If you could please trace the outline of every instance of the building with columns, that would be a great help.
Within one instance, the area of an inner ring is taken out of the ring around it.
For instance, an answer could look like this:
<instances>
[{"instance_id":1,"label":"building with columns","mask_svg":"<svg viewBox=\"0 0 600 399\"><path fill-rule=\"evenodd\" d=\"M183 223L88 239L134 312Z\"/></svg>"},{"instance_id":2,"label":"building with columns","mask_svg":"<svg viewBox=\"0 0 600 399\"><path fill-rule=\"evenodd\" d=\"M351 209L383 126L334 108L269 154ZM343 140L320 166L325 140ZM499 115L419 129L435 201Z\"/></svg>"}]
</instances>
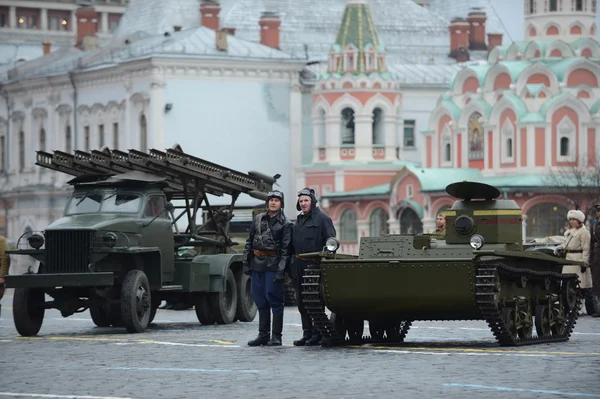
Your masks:
<instances>
[{"instance_id":1,"label":"building with columns","mask_svg":"<svg viewBox=\"0 0 600 399\"><path fill-rule=\"evenodd\" d=\"M35 1L13 0L0 0L0 66L10 66L22 61L31 60L57 49L75 45L76 39L77 17L76 12L79 7L78 2L74 0L41 0ZM102 45L109 41L117 27L127 4L129 0L97 0L93 2L96 15L93 17L98 44Z\"/></svg>"},{"instance_id":2,"label":"building with columns","mask_svg":"<svg viewBox=\"0 0 600 399\"><path fill-rule=\"evenodd\" d=\"M374 34L355 17L349 17L348 31L369 34L359 40L348 35L332 50L348 0L311 0L314 7L297 7L295 3L269 0L179 0L168 4L161 0L130 0L117 28L109 35L112 8L116 0L98 1L88 7L60 1L71 12L54 22L51 2L29 4L48 4L48 37L65 38L44 44L39 36L30 40L44 56L17 62L13 60L0 69L0 213L6 217L6 231L10 239L17 239L24 231L41 230L60 215L69 189L64 185L67 177L35 167L35 150L93 150L106 146L119 149L182 146L185 151L241 171L258 170L270 174L281 173L280 185L288 198L305 184L305 166L325 167L333 161L337 182L344 181L345 189L357 190L360 179L351 176L373 175L357 167L353 173L340 173L340 165L370 160L391 178L400 164L420 162L418 129L427 125L428 114L454 73L462 67L449 53L453 35L446 17L435 14L436 7L423 8L410 0L369 0L369 10L387 22ZM12 28L24 2L8 3L9 29L38 30L34 22L27 28ZM474 62L486 55L487 50L469 50L469 59ZM328 103L320 109L329 115L318 120L316 97ZM342 186L324 184L319 193L333 192ZM343 138L335 131L344 120L348 126ZM57 22L70 30L52 33ZM240 205L256 205L250 198L240 198ZM37 22L42 14L41 7L31 20ZM456 0L464 5L473 0Z\"/></svg>"},{"instance_id":3,"label":"building with columns","mask_svg":"<svg viewBox=\"0 0 600 399\"><path fill-rule=\"evenodd\" d=\"M499 45L490 50L487 64L466 66L453 76L447 92L440 96L430 116L428 127L422 130L422 165L410 164L396 167L393 178L389 179L389 171L380 173L377 167L364 165L370 175L354 190L336 190L323 196L327 210L339 227L340 235L347 251L354 252L356 242L361 236L388 233L433 232L436 215L451 206L454 200L445 193L446 184L463 180L479 181L498 186L504 198L513 199L523 208L523 237L530 238L563 233L567 210L579 206L586 211L598 198L593 198L598 193L597 160L600 144L598 128L600 103L600 45L596 37L596 0L565 1L530 0L526 2L525 40L507 45Z\"/></svg>"}]
</instances>

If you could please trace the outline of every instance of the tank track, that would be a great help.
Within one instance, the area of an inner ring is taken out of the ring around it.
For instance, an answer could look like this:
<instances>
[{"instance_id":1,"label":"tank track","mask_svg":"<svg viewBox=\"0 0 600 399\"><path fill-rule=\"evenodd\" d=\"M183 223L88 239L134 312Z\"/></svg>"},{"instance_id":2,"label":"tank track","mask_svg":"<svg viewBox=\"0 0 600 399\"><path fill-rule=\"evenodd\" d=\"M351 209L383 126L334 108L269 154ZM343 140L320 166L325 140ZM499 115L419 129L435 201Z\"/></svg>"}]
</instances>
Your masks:
<instances>
[{"instance_id":1,"label":"tank track","mask_svg":"<svg viewBox=\"0 0 600 399\"><path fill-rule=\"evenodd\" d=\"M580 298L579 281L576 275L551 272L539 272L514 268L500 262L482 263L477 270L475 293L480 311L500 345L505 346L519 346L567 341L571 335L579 315L580 305ZM547 336L516 337L510 332L509 327L502 315L502 310L495 297L495 288L499 282L498 278L502 275L518 281L523 277L532 280L543 281L547 279L564 282L571 281L579 293L574 307L565 314L565 329L562 334Z\"/></svg>"},{"instance_id":2,"label":"tank track","mask_svg":"<svg viewBox=\"0 0 600 399\"><path fill-rule=\"evenodd\" d=\"M576 275L564 274L553 272L539 272L514 268L499 262L485 262L478 267L475 285L475 294L480 311L495 337L501 346L519 346L567 341L572 333L579 314L580 304L580 298L579 281ZM499 283L500 275L508 277L517 281L523 277L530 281L547 279L564 282L571 281L578 293L575 305L565 316L565 328L562 334L547 336L516 337L512 334L502 314L502 310L497 301L495 288ZM314 326L322 336L322 346L336 346L352 344L379 343L398 343L403 342L413 321L402 321L397 328L398 333L393 336L376 339L366 335L358 342L339 335L332 320L326 315L324 303L321 294L321 273L319 265L311 265L306 268L303 278L301 295L308 313L313 321Z\"/></svg>"},{"instance_id":3,"label":"tank track","mask_svg":"<svg viewBox=\"0 0 600 399\"><path fill-rule=\"evenodd\" d=\"M397 333L392 337L385 337L381 339L375 339L368 335L365 335L359 340L352 339L340 336L336 330L334 324L325 312L325 306L321 296L321 290L320 282L321 276L319 267L315 265L311 265L307 267L303 276L302 291L302 296L305 307L313 322L314 327L318 330L322 337L321 345L325 347L356 344L397 342L403 342L410 328L412 321L402 321L396 327Z\"/></svg>"}]
</instances>

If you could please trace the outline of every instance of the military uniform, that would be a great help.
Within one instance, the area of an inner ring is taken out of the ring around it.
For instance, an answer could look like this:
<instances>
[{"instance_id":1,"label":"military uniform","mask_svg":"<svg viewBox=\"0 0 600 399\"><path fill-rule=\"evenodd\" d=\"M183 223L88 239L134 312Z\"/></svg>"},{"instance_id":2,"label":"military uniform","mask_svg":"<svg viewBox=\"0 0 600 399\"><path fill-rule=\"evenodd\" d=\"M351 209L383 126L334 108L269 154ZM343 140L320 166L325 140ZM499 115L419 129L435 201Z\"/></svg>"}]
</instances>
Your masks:
<instances>
[{"instance_id":1,"label":"military uniform","mask_svg":"<svg viewBox=\"0 0 600 399\"><path fill-rule=\"evenodd\" d=\"M276 214L271 216L266 212L256 216L250 228L249 236L246 242L243 257L243 268L245 274L251 275L251 291L253 299L257 306L259 315L259 333L256 339L247 343L251 346L268 345L281 345L283 323L285 290L284 285L285 272L290 262L293 224L283 213L283 194L278 191L270 192L267 202L272 198L280 199L282 206L281 210ZM273 316L273 323L271 332L271 312Z\"/></svg>"},{"instance_id":2,"label":"military uniform","mask_svg":"<svg viewBox=\"0 0 600 399\"><path fill-rule=\"evenodd\" d=\"M303 277L305 270L313 261L301 257L302 253L318 252L322 251L327 239L336 236L336 231L333 225L331 218L317 207L317 199L314 190L306 188L298 192L298 198L302 196L309 196L311 200L311 210L305 214L302 211L297 217L293 237L294 256L291 271L292 278L296 289L298 309L301 315L303 334L302 338L293 342L295 346L310 345L316 345L320 343L321 338L320 334L314 327L311 319L304 305L303 299L301 294ZM297 211L301 210L298 199L297 205Z\"/></svg>"}]
</instances>

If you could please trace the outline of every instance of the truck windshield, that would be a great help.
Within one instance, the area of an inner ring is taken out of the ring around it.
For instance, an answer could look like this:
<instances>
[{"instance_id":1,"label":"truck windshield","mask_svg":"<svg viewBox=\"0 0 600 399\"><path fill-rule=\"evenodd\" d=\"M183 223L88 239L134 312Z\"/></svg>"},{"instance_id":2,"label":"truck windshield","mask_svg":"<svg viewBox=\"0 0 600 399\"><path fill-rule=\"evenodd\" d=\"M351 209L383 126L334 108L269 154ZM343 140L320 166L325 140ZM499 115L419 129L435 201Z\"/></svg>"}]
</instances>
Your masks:
<instances>
[{"instance_id":1,"label":"truck windshield","mask_svg":"<svg viewBox=\"0 0 600 399\"><path fill-rule=\"evenodd\" d=\"M139 194L120 192L99 192L95 191L93 192L79 193L72 196L68 204L65 214L68 215L94 213L137 213L142 203L142 198Z\"/></svg>"}]
</instances>

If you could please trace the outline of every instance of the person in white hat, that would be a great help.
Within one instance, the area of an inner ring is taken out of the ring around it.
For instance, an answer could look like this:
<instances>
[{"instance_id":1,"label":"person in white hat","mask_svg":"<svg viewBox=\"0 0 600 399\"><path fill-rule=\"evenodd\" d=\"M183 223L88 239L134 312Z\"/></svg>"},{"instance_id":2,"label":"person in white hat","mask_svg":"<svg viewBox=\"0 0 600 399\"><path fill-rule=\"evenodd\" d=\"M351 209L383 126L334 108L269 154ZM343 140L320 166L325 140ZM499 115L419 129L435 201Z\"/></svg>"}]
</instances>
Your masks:
<instances>
[{"instance_id":1,"label":"person in white hat","mask_svg":"<svg viewBox=\"0 0 600 399\"><path fill-rule=\"evenodd\" d=\"M592 278L591 271L589 267L590 245L591 235L584 223L585 219L585 214L579 210L569 210L567 216L569 227L565 233L565 243L560 247L566 255L566 260L582 261L586 264L584 266L574 265L565 265L562 269L562 273L578 274L581 289L588 289L592 287ZM580 313L584 313L584 300L582 297L581 302L582 304Z\"/></svg>"}]
</instances>

